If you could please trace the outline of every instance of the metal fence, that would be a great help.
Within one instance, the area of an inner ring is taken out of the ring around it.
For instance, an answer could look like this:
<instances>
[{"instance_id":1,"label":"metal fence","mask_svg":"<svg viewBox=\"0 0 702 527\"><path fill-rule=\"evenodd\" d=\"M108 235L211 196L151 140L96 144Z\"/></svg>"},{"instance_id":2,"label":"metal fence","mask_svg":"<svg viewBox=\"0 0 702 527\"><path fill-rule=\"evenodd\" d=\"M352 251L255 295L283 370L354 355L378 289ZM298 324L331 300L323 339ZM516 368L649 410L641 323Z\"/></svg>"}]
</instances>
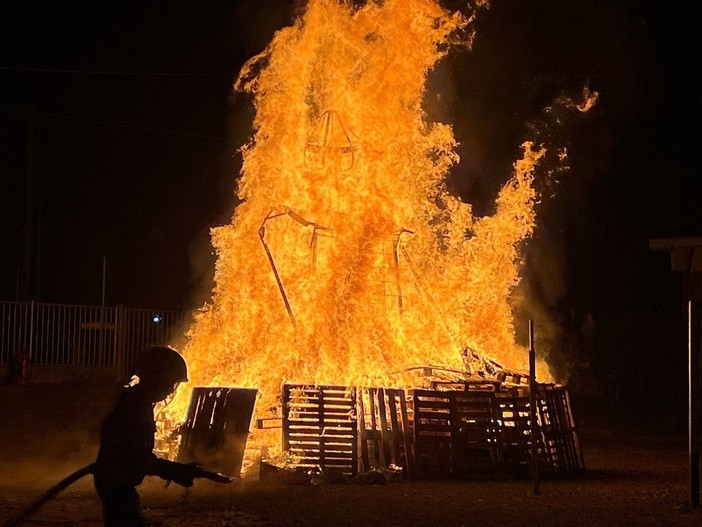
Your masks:
<instances>
[{"instance_id":1,"label":"metal fence","mask_svg":"<svg viewBox=\"0 0 702 527\"><path fill-rule=\"evenodd\" d=\"M171 310L163 311L129 308L122 306L105 307L56 304L33 302L0 302L0 364L14 365L28 358L33 365L95 367L116 367L119 376L124 377L138 359L142 351L151 345L166 344L174 331L182 328L185 321L183 312Z\"/></svg>"}]
</instances>

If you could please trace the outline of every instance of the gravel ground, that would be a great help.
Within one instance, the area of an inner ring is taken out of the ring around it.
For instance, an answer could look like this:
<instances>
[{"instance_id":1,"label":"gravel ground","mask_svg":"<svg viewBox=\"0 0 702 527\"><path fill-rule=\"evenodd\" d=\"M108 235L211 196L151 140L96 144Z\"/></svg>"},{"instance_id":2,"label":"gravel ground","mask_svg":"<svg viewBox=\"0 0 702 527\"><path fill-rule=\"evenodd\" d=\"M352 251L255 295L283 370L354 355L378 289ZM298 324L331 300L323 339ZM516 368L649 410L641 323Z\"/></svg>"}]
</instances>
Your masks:
<instances>
[{"instance_id":1,"label":"gravel ground","mask_svg":"<svg viewBox=\"0 0 702 527\"><path fill-rule=\"evenodd\" d=\"M383 485L355 484L288 485L251 482L225 486L199 480L187 493L175 485L166 489L159 479L149 478L140 488L146 514L156 526L352 526L608 526L702 526L702 512L689 507L686 437L642 435L631 429L586 424L580 432L587 470L581 477L542 481L542 494L535 497L531 481L510 480L490 481L402 481ZM43 491L95 457L98 424L111 404L114 390L95 386L38 385L17 387L0 386L0 523L25 507ZM84 478L26 519L24 525L56 525L101 526L99 504L89 478Z\"/></svg>"}]
</instances>

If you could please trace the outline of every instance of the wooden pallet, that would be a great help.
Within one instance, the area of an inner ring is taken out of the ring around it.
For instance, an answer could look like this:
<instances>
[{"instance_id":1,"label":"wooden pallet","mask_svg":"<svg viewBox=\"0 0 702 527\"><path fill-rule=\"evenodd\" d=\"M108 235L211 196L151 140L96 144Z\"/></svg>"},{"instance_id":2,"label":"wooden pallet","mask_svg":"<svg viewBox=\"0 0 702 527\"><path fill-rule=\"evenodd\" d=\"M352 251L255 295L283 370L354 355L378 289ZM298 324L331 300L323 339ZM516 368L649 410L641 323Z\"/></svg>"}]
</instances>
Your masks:
<instances>
[{"instance_id":1,"label":"wooden pallet","mask_svg":"<svg viewBox=\"0 0 702 527\"><path fill-rule=\"evenodd\" d=\"M292 465L296 468L304 470L316 470L355 476L357 469L357 430L356 407L356 388L340 386L306 385L283 385L282 423L283 433L283 448L292 455Z\"/></svg>"},{"instance_id":2,"label":"wooden pallet","mask_svg":"<svg viewBox=\"0 0 702 527\"><path fill-rule=\"evenodd\" d=\"M410 425L407 412L407 404L404 390L387 388L360 388L358 399L358 427L360 454L359 461L359 469L364 472L376 468L387 468L391 466L402 467L408 476L412 471L411 438Z\"/></svg>"},{"instance_id":3,"label":"wooden pallet","mask_svg":"<svg viewBox=\"0 0 702 527\"><path fill-rule=\"evenodd\" d=\"M502 450L499 440L499 431L494 391L480 390L475 391L453 392L450 397L453 431L453 471L458 475L465 475L490 474L495 475L504 473L504 467Z\"/></svg>"},{"instance_id":4,"label":"wooden pallet","mask_svg":"<svg viewBox=\"0 0 702 527\"><path fill-rule=\"evenodd\" d=\"M585 466L568 394L567 388L550 384L539 384L537 388L536 405L537 427L536 447L540 473L548 476L574 474L584 470ZM532 441L530 431L530 403L528 395L524 395L519 388L497 392L496 397L499 410L499 435L506 471L515 475L527 475L530 471Z\"/></svg>"},{"instance_id":5,"label":"wooden pallet","mask_svg":"<svg viewBox=\"0 0 702 527\"><path fill-rule=\"evenodd\" d=\"M184 463L202 463L207 469L224 473L231 476L238 476L240 471L257 393L256 389L221 387L195 387L192 393L186 419L181 428L181 440L177 460Z\"/></svg>"},{"instance_id":6,"label":"wooden pallet","mask_svg":"<svg viewBox=\"0 0 702 527\"><path fill-rule=\"evenodd\" d=\"M573 416L567 389L563 387L542 384L538 386L537 393L539 425L543 440L544 455L548 472L556 474L568 474L580 472L585 469L585 465Z\"/></svg>"},{"instance_id":7,"label":"wooden pallet","mask_svg":"<svg viewBox=\"0 0 702 527\"><path fill-rule=\"evenodd\" d=\"M531 450L532 446L530 428L531 423L530 416L530 402L529 395L525 396L518 390L504 390L496 393L495 398L497 421L497 431L499 448L503 457L505 471L510 474L517 475L527 475L531 468Z\"/></svg>"},{"instance_id":8,"label":"wooden pallet","mask_svg":"<svg viewBox=\"0 0 702 527\"><path fill-rule=\"evenodd\" d=\"M414 472L417 477L444 477L452 473L452 446L453 442L452 433L451 396L452 392L415 389L410 391L412 399L413 440Z\"/></svg>"},{"instance_id":9,"label":"wooden pallet","mask_svg":"<svg viewBox=\"0 0 702 527\"><path fill-rule=\"evenodd\" d=\"M498 426L494 392L486 390L461 391L412 390L413 425L413 444L417 476L459 476L498 475L504 473L504 465Z\"/></svg>"}]
</instances>

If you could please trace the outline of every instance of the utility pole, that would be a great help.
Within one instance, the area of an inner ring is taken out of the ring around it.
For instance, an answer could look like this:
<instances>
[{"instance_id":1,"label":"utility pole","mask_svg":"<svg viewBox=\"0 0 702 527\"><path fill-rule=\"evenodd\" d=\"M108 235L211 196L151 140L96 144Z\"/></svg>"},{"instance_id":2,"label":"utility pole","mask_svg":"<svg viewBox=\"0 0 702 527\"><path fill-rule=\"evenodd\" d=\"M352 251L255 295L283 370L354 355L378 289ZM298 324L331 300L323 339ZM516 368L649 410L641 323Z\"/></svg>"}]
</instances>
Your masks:
<instances>
[{"instance_id":1,"label":"utility pole","mask_svg":"<svg viewBox=\"0 0 702 527\"><path fill-rule=\"evenodd\" d=\"M30 300L32 296L32 258L33 236L33 165L34 133L34 109L32 104L26 114L25 120L26 142L26 174L25 197L24 243L23 248L21 291L20 299L26 301Z\"/></svg>"}]
</instances>

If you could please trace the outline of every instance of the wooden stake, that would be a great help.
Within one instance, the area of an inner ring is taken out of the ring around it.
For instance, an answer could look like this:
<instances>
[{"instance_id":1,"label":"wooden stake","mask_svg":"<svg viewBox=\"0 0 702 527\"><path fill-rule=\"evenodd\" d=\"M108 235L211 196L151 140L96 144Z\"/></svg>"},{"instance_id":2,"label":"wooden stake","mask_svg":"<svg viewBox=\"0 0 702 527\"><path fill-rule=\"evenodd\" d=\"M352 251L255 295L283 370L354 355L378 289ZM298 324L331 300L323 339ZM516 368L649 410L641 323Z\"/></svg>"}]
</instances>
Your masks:
<instances>
[{"instance_id":1,"label":"wooden stake","mask_svg":"<svg viewBox=\"0 0 702 527\"><path fill-rule=\"evenodd\" d=\"M540 495L540 483L537 450L538 452L536 400L537 402L536 392L537 386L536 375L533 320L529 320L529 371L530 375L529 379L530 385L530 424L531 452L531 463L534 495Z\"/></svg>"}]
</instances>

